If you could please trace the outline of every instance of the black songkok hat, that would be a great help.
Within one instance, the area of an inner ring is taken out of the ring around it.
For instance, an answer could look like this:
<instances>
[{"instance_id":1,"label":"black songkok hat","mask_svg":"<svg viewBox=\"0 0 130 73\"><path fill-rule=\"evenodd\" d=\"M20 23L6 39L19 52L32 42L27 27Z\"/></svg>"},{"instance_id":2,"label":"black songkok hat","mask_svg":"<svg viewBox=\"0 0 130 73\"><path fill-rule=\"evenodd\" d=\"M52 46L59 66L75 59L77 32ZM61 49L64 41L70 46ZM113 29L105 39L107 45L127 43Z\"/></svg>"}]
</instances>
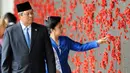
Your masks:
<instances>
[{"instance_id":1,"label":"black songkok hat","mask_svg":"<svg viewBox=\"0 0 130 73\"><path fill-rule=\"evenodd\" d=\"M17 4L17 11L20 12L32 9L32 8L29 2L28 1L23 3Z\"/></svg>"}]
</instances>

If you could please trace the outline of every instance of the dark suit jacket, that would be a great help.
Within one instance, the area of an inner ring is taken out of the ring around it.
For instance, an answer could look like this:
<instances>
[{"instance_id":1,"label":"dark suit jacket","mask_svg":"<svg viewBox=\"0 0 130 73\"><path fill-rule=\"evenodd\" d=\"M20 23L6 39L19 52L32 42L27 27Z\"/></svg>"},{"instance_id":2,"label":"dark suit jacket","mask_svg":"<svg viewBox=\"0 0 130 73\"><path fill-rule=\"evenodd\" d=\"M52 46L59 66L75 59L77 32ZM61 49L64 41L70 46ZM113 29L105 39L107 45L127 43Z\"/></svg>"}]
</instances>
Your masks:
<instances>
[{"instance_id":1,"label":"dark suit jacket","mask_svg":"<svg viewBox=\"0 0 130 73\"><path fill-rule=\"evenodd\" d=\"M56 73L56 71L55 60L53 51L49 37L47 32L47 28L45 26L36 24L37 23L32 23L31 27L31 48L29 49L26 42L20 23L17 24L17 25L10 27L8 27L4 35L4 38L2 48L2 63L1 65L2 73L45 73L45 64L44 59L46 58L47 63L49 71L49 73Z\"/></svg>"}]
</instances>

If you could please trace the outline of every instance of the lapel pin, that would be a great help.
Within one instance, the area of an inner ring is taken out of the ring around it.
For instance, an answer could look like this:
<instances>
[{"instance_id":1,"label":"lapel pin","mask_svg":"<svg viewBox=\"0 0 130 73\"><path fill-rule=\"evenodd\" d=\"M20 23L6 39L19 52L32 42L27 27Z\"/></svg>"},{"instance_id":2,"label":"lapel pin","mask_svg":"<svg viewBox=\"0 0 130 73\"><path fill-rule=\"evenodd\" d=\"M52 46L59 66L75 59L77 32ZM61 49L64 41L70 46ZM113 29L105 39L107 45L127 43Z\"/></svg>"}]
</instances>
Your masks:
<instances>
[{"instance_id":1,"label":"lapel pin","mask_svg":"<svg viewBox=\"0 0 130 73\"><path fill-rule=\"evenodd\" d=\"M37 31L37 29L34 30Z\"/></svg>"}]
</instances>

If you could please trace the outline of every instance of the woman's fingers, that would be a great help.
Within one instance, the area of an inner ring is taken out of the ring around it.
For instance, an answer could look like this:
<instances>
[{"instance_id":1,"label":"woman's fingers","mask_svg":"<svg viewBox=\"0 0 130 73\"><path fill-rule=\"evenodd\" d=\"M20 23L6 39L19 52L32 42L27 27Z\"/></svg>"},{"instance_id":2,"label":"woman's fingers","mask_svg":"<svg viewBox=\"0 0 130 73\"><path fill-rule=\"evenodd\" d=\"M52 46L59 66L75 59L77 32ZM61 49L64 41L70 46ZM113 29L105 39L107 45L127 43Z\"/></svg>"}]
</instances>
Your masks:
<instances>
[{"instance_id":1,"label":"woman's fingers","mask_svg":"<svg viewBox=\"0 0 130 73\"><path fill-rule=\"evenodd\" d=\"M104 38L98 40L99 45L100 44L107 43L108 41L108 37L104 37Z\"/></svg>"}]
</instances>

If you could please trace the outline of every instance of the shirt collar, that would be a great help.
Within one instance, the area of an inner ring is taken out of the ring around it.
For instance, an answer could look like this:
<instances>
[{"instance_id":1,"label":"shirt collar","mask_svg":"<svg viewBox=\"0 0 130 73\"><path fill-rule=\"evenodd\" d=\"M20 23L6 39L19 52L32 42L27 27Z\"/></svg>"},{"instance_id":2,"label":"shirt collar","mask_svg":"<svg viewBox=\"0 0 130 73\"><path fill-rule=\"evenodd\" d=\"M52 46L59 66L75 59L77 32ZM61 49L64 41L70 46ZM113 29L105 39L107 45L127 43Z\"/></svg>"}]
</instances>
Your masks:
<instances>
[{"instance_id":1,"label":"shirt collar","mask_svg":"<svg viewBox=\"0 0 130 73\"><path fill-rule=\"evenodd\" d=\"M30 30L31 26L31 23L29 26L25 26L22 21L20 21L21 27L22 25L22 30L26 30L24 29L29 28Z\"/></svg>"},{"instance_id":2,"label":"shirt collar","mask_svg":"<svg viewBox=\"0 0 130 73\"><path fill-rule=\"evenodd\" d=\"M9 22L8 25L12 25L16 23L13 22Z\"/></svg>"}]
</instances>

